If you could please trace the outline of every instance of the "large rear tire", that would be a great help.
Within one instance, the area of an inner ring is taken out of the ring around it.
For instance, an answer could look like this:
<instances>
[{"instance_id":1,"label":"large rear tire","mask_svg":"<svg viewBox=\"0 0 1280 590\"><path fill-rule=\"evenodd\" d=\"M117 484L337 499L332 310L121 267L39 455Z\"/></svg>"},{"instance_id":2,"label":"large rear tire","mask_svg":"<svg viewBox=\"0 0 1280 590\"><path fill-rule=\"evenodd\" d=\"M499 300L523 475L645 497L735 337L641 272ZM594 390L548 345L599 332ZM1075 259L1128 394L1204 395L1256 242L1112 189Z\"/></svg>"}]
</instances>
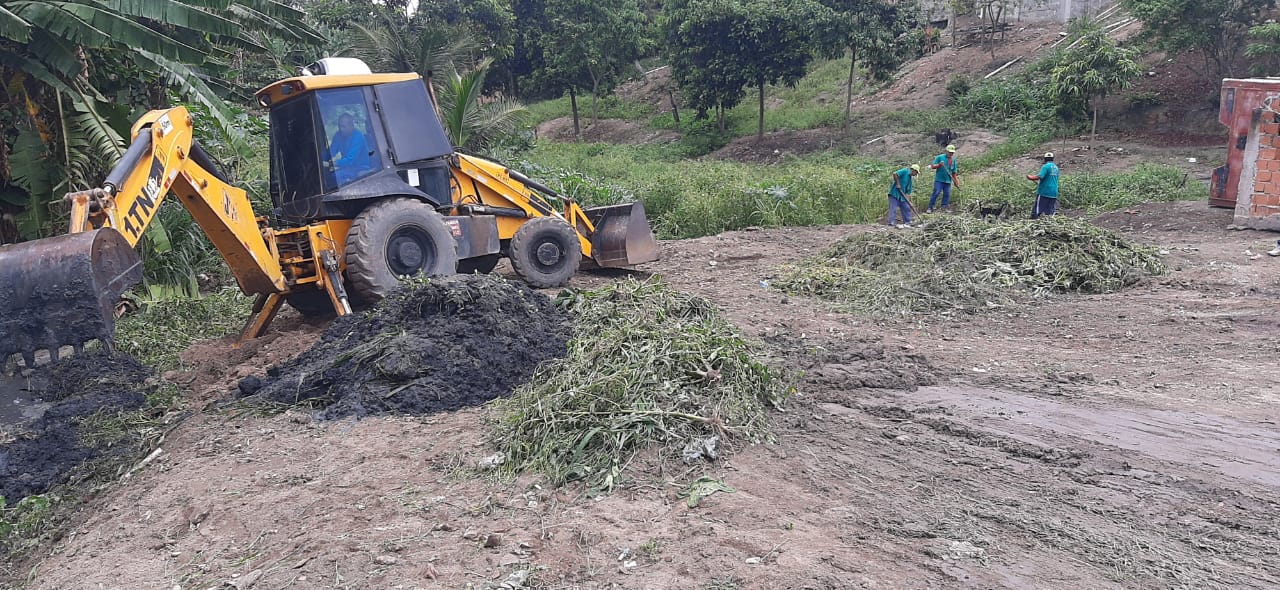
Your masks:
<instances>
[{"instance_id":1,"label":"large rear tire","mask_svg":"<svg viewBox=\"0 0 1280 590\"><path fill-rule=\"evenodd\" d=\"M559 287L567 283L577 272L582 259L581 246L577 232L565 222L553 217L538 217L523 224L516 232L510 241L509 256L514 270L530 285L537 288Z\"/></svg>"},{"instance_id":2,"label":"large rear tire","mask_svg":"<svg viewBox=\"0 0 1280 590\"><path fill-rule=\"evenodd\" d=\"M442 276L454 274L457 264L456 243L441 215L426 203L408 198L391 198L370 205L356 217L348 233L346 248L346 276L353 299L366 305L379 301L395 288L401 278L421 274L427 276Z\"/></svg>"}]
</instances>

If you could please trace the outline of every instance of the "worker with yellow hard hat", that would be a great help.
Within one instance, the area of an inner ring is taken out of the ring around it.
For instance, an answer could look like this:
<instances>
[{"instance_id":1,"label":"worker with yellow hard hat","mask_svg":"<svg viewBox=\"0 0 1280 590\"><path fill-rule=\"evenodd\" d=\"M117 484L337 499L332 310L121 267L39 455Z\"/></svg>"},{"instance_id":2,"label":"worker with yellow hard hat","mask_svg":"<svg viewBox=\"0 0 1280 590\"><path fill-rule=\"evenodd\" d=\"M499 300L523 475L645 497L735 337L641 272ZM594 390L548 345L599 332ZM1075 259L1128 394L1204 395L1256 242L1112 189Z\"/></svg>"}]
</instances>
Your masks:
<instances>
[{"instance_id":1,"label":"worker with yellow hard hat","mask_svg":"<svg viewBox=\"0 0 1280 590\"><path fill-rule=\"evenodd\" d=\"M905 228L910 226L912 219L911 212L912 208L909 199L913 191L913 178L919 174L921 168L917 163L909 166L905 166L891 174L892 180L889 190L889 204L888 225L892 227ZM895 219L900 211L903 223L895 226Z\"/></svg>"},{"instance_id":2,"label":"worker with yellow hard hat","mask_svg":"<svg viewBox=\"0 0 1280 590\"><path fill-rule=\"evenodd\" d=\"M927 212L933 212L940 194L942 195L941 209L949 209L950 205L951 192L953 184L958 188L958 165L956 159L956 146L952 144L946 146L946 152L935 157L930 167L936 171L933 190Z\"/></svg>"}]
</instances>

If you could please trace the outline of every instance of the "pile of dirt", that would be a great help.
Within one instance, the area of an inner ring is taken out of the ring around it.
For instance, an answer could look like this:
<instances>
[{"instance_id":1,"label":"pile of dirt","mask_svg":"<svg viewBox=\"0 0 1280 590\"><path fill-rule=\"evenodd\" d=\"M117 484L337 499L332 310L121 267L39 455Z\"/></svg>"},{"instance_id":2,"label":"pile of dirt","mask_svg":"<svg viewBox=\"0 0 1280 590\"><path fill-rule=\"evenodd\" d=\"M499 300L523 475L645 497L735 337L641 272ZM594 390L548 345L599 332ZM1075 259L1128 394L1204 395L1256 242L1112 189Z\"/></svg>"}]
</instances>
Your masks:
<instances>
[{"instance_id":1,"label":"pile of dirt","mask_svg":"<svg viewBox=\"0 0 1280 590\"><path fill-rule=\"evenodd\" d=\"M792 157L834 149L846 141L846 134L838 128L818 128L802 130L783 130L766 133L762 138L752 135L733 139L729 144L705 157L714 160L724 160L751 163L776 164Z\"/></svg>"},{"instance_id":2,"label":"pile of dirt","mask_svg":"<svg viewBox=\"0 0 1280 590\"><path fill-rule=\"evenodd\" d=\"M651 128L644 123L620 119L602 119L592 122L588 111L580 115L581 141L591 143L604 143L626 145L664 144L678 141L681 135L674 130ZM578 139L574 134L572 117L560 117L539 124L536 129L537 137L548 138L558 141L574 141Z\"/></svg>"},{"instance_id":3,"label":"pile of dirt","mask_svg":"<svg viewBox=\"0 0 1280 590\"><path fill-rule=\"evenodd\" d=\"M325 331L319 342L295 359L269 369L265 380L252 376L240 381L240 393L256 401L287 404L305 403L320 409L320 419L392 414L421 415L473 406L510 393L513 388L526 381L542 361L564 356L570 332L568 320L545 295L493 275L460 275L446 278L408 281L368 312L340 317Z\"/></svg>"},{"instance_id":4,"label":"pile of dirt","mask_svg":"<svg viewBox=\"0 0 1280 590\"><path fill-rule=\"evenodd\" d=\"M1143 277L1163 273L1166 268L1156 248L1140 245L1086 221L1059 216L1042 219L990 222L963 216L933 216L922 230L861 233L843 239L822 255L801 263L772 284L783 291L834 301L853 310L874 315L903 315L925 312L957 312L970 313L1011 304L1024 297L1061 293L1108 293L1133 285Z\"/></svg>"},{"instance_id":5,"label":"pile of dirt","mask_svg":"<svg viewBox=\"0 0 1280 590\"><path fill-rule=\"evenodd\" d=\"M672 74L671 66L662 66L644 73L637 79L621 84L614 93L626 103L647 105L659 113L672 111L671 102L673 93L678 105L681 99L677 85Z\"/></svg>"},{"instance_id":6,"label":"pile of dirt","mask_svg":"<svg viewBox=\"0 0 1280 590\"><path fill-rule=\"evenodd\" d=\"M0 495L10 504L30 495L40 494L63 482L71 471L86 461L111 456L125 456L136 449L117 440L108 440L88 430L86 418L107 416L139 409L145 401L144 389L151 370L129 356L96 353L80 355L38 368L27 377L0 377L4 386L21 388L24 395L37 403L32 409L35 416L22 422L0 425Z\"/></svg>"}]
</instances>

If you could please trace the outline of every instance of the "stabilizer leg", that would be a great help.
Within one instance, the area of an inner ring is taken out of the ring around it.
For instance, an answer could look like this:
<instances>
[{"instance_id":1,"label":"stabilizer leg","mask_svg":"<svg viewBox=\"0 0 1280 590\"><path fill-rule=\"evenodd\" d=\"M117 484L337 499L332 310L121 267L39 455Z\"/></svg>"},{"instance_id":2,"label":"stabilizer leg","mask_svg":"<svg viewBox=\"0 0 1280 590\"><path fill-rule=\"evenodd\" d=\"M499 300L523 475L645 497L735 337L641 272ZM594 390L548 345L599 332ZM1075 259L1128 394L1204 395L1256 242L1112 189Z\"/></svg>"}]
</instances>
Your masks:
<instances>
[{"instance_id":1,"label":"stabilizer leg","mask_svg":"<svg viewBox=\"0 0 1280 590\"><path fill-rule=\"evenodd\" d=\"M268 328L283 304L283 298L278 292L268 294L260 294L255 302L252 312L239 338L232 348L238 348L246 342L261 336Z\"/></svg>"}]
</instances>

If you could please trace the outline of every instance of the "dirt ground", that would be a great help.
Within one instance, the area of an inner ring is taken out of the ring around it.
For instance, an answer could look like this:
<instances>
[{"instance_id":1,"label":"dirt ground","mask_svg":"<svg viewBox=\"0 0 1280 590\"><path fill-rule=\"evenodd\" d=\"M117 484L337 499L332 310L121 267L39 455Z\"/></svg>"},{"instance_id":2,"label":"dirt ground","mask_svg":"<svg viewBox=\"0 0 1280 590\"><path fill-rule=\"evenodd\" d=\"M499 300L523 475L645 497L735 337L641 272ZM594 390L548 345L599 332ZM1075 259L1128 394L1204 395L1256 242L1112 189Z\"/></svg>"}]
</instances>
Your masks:
<instances>
[{"instance_id":1,"label":"dirt ground","mask_svg":"<svg viewBox=\"0 0 1280 590\"><path fill-rule=\"evenodd\" d=\"M1164 248L1173 271L1121 294L1050 299L1038 305L969 317L917 317L872 321L767 289L779 266L814 253L852 231L893 231L852 226L743 231L664 244L664 259L641 269L718 303L747 335L767 342L775 365L803 371L794 400L776 418L777 442L753 447L714 465L689 467L639 463L631 486L606 498L586 498L576 488L548 489L532 479L503 483L472 476L486 455L482 408L417 418L376 418L318 423L296 411L266 418L237 405L205 410L171 433L151 466L87 506L72 532L28 562L11 566L34 589L127 588L482 588L533 573L531 588L1271 588L1280 586L1280 427L1275 409L1280 388L1274 313L1280 259L1255 255L1273 245L1274 234L1227 230L1231 213L1192 202L1143 206L1102 216L1098 222ZM286 346L298 351L321 327L285 321L283 334L247 357L217 360L217 371L192 370L196 401L228 395L233 382L211 376L263 369ZM682 485L702 475L721 477L733 488L689 509L676 495ZM583 274L574 285L600 284L617 276Z\"/></svg>"}]
</instances>

